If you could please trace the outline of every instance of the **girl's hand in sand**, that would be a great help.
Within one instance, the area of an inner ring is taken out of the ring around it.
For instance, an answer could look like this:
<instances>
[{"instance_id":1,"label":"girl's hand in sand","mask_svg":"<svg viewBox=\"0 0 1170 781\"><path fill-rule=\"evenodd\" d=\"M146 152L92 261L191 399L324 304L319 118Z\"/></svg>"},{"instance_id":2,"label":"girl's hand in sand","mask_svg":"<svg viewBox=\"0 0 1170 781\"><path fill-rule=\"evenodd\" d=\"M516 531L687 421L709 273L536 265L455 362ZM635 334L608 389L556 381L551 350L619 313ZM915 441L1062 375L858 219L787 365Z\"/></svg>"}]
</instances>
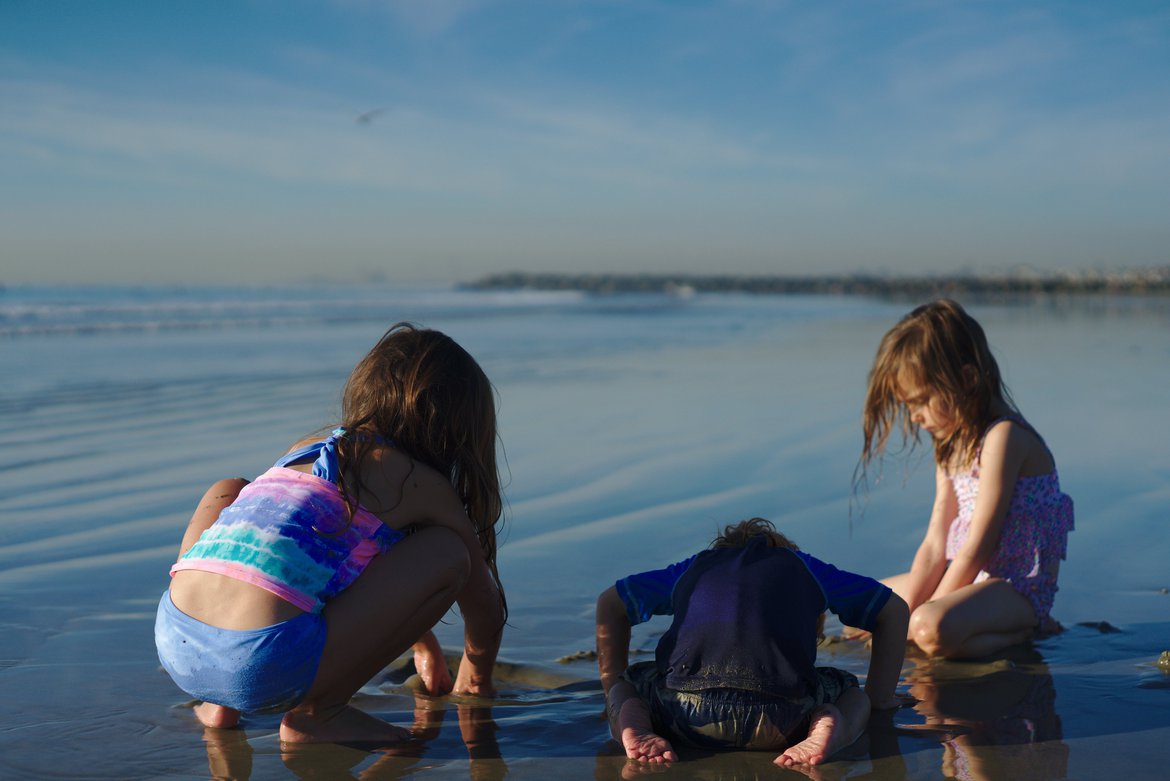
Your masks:
<instances>
[{"instance_id":1,"label":"girl's hand in sand","mask_svg":"<svg viewBox=\"0 0 1170 781\"><path fill-rule=\"evenodd\" d=\"M497 691L490 679L486 680L474 678L465 674L461 668L459 676L454 685L454 693L460 695L485 698L493 698L497 696Z\"/></svg>"},{"instance_id":2,"label":"girl's hand in sand","mask_svg":"<svg viewBox=\"0 0 1170 781\"><path fill-rule=\"evenodd\" d=\"M451 675L441 648L433 632L427 631L413 647L415 667L423 686L424 693L431 696L440 696L451 693L453 686Z\"/></svg>"}]
</instances>

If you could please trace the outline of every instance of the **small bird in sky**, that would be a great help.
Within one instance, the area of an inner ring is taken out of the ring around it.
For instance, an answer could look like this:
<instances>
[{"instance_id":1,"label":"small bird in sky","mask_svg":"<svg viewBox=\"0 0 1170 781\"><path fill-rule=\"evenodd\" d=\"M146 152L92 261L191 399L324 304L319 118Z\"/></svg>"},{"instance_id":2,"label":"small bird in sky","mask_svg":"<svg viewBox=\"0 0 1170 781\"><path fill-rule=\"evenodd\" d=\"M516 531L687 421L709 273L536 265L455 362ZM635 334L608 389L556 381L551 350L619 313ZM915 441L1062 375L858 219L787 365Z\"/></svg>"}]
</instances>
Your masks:
<instances>
[{"instance_id":1,"label":"small bird in sky","mask_svg":"<svg viewBox=\"0 0 1170 781\"><path fill-rule=\"evenodd\" d=\"M355 121L359 124L370 124L379 116L384 113L386 109L382 107L380 107L365 112L357 116Z\"/></svg>"}]
</instances>

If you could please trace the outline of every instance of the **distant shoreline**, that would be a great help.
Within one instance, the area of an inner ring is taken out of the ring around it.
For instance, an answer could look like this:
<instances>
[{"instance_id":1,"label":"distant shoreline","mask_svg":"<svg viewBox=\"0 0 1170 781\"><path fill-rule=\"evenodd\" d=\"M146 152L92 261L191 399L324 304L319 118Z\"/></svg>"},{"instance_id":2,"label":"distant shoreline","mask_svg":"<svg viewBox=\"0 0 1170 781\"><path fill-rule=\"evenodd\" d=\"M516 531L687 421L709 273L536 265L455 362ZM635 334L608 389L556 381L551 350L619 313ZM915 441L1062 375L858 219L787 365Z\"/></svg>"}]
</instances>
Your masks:
<instances>
[{"instance_id":1,"label":"distant shoreline","mask_svg":"<svg viewBox=\"0 0 1170 781\"><path fill-rule=\"evenodd\" d=\"M917 297L949 295L1006 296L1065 295L1170 295L1170 266L1161 268L1130 271L1099 272L1024 273L993 275L909 276L845 275L794 276L606 273L557 273L511 272L492 274L459 286L471 290L503 290L580 291L594 293L664 293L678 295L698 293L742 293L772 295L799 294L828 295L869 295L887 297Z\"/></svg>"}]
</instances>

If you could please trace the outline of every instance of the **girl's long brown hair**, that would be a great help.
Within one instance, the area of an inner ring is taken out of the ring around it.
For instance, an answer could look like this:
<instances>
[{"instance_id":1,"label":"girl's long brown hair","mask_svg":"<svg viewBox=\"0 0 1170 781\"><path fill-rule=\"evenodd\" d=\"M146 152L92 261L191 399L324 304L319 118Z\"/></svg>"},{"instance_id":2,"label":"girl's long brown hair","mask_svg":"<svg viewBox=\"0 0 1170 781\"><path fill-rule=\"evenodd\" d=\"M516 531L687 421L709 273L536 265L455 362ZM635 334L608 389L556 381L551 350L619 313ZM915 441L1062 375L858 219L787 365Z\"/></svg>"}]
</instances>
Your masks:
<instances>
[{"instance_id":1,"label":"girl's long brown hair","mask_svg":"<svg viewBox=\"0 0 1170 781\"><path fill-rule=\"evenodd\" d=\"M339 459L343 476L341 489L351 507L356 506L361 487L358 467L378 442L360 433L375 434L391 442L395 448L447 476L464 505L481 545L492 576L504 599L496 562L498 522L502 523L503 504L496 455L497 433L494 388L476 361L455 341L441 332L400 322L389 329L353 370L343 391L341 427L348 433L339 445Z\"/></svg>"},{"instance_id":2,"label":"girl's long brown hair","mask_svg":"<svg viewBox=\"0 0 1170 781\"><path fill-rule=\"evenodd\" d=\"M1014 407L982 328L956 301L940 299L915 309L900 320L881 340L869 378L863 413L864 443L859 467L862 476L867 465L884 451L891 432L901 430L904 445L908 440L912 449L917 439L918 427L910 419L908 408L898 393L908 383L930 391L950 407L956 425L948 437L935 443L935 462L949 471L973 463L991 416L992 404L998 400Z\"/></svg>"}]
</instances>

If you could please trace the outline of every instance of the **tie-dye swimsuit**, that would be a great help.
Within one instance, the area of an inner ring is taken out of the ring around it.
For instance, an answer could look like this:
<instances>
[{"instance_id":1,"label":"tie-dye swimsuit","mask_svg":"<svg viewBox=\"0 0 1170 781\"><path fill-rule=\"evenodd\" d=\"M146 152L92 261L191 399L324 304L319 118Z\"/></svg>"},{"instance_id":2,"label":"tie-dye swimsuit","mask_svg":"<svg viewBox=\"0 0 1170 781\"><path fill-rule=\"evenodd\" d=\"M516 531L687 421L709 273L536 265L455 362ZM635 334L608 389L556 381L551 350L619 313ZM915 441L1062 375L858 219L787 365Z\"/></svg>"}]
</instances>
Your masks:
<instances>
[{"instance_id":1,"label":"tie-dye swimsuit","mask_svg":"<svg viewBox=\"0 0 1170 781\"><path fill-rule=\"evenodd\" d=\"M321 611L327 601L351 585L372 559L404 537L403 533L386 527L376 516L358 505L351 515L337 486L339 470L335 445L344 432L338 429L328 439L290 453L241 491L240 495L172 568L171 574L188 569L215 573L257 585L307 612L295 618L256 630L229 630L211 626L180 612L166 591L157 610L155 637L160 661L179 687L195 698L247 712L283 711L300 701L313 683L326 639L326 626ZM287 467L307 460L317 454L311 475Z\"/></svg>"},{"instance_id":2,"label":"tie-dye swimsuit","mask_svg":"<svg viewBox=\"0 0 1170 781\"><path fill-rule=\"evenodd\" d=\"M337 440L345 433L338 429L328 439L291 452L242 490L239 496L171 569L172 574L186 569L218 573L262 587L307 612L319 613L325 602L349 586L375 556L386 551L405 535L384 525L376 516L358 505L351 515L338 488ZM286 467L305 461L316 452L312 475Z\"/></svg>"},{"instance_id":3,"label":"tie-dye swimsuit","mask_svg":"<svg viewBox=\"0 0 1170 781\"><path fill-rule=\"evenodd\" d=\"M1061 491L1056 467L1048 474L1017 477L995 554L974 580L978 582L994 577L1005 579L1031 603L1041 624L1049 616L1057 589L1057 578L1060 561L1066 557L1068 533L1074 529L1073 500ZM950 475L958 501L958 513L948 532L946 555L949 561L956 556L968 537L979 486L979 453L970 471ZM1011 416L991 422L993 426L1002 420L1010 420L1036 433L1022 418Z\"/></svg>"}]
</instances>

